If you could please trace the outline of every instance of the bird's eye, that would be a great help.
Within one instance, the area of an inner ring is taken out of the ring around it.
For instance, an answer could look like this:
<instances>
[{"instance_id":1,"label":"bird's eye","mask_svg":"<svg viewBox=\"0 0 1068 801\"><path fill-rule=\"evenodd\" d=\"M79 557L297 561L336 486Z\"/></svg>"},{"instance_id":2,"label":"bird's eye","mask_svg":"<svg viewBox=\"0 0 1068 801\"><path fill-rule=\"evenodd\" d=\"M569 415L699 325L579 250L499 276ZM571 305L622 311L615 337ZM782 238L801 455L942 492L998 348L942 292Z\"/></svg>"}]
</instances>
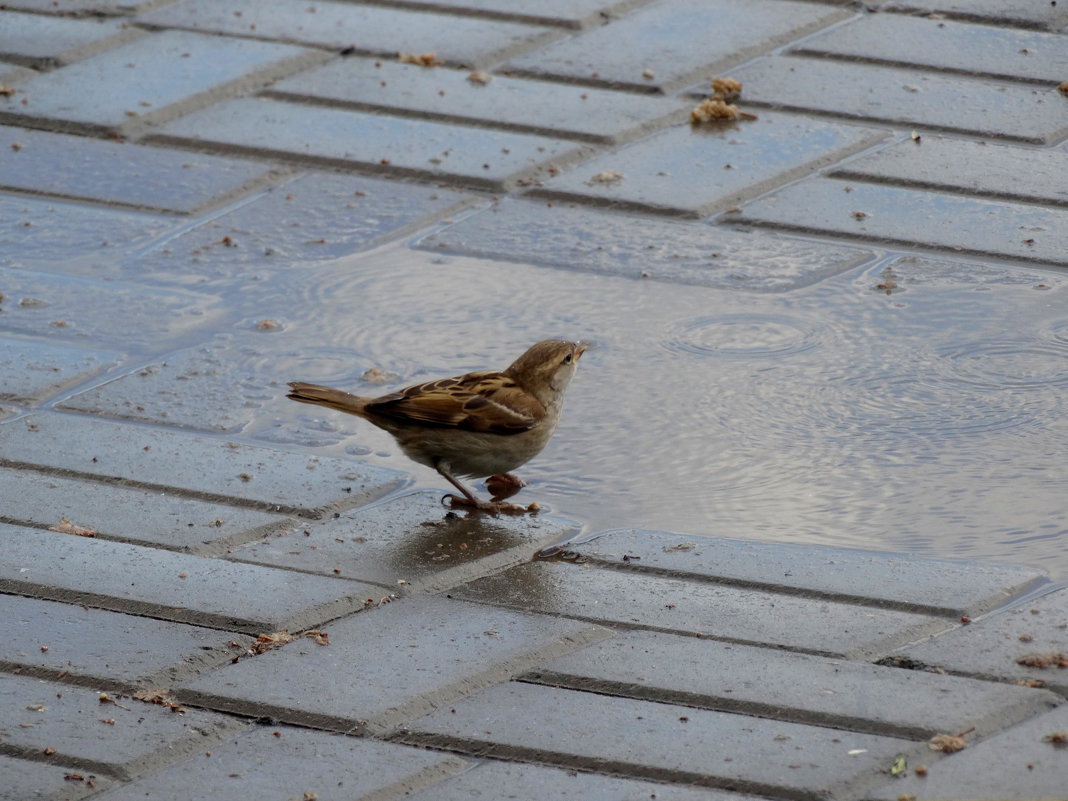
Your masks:
<instances>
[{"instance_id":1,"label":"bird's eye","mask_svg":"<svg viewBox=\"0 0 1068 801\"><path fill-rule=\"evenodd\" d=\"M573 354L569 353L564 357L563 362L563 364L569 364L571 363L573 359Z\"/></svg>"}]
</instances>

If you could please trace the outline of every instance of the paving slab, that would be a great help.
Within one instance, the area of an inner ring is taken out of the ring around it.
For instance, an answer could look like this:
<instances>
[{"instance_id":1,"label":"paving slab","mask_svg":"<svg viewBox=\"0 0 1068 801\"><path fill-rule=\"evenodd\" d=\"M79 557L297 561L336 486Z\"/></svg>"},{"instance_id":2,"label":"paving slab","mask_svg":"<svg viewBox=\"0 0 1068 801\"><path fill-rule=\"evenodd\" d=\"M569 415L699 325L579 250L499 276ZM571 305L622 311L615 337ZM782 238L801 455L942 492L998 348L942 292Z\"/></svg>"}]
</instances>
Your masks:
<instances>
[{"instance_id":1,"label":"paving slab","mask_svg":"<svg viewBox=\"0 0 1068 801\"><path fill-rule=\"evenodd\" d=\"M1050 84L1059 84L1058 75L1068 74L1068 55L1061 35L928 18L878 13L864 15L849 24L819 33L788 50L793 53L917 67L924 67L967 75Z\"/></svg>"},{"instance_id":2,"label":"paving slab","mask_svg":"<svg viewBox=\"0 0 1068 801\"><path fill-rule=\"evenodd\" d=\"M534 135L490 130L340 109L311 107L264 99L237 99L184 117L149 137L150 141L212 147L221 150L282 158L319 166L360 168L401 176L414 176L437 181L447 177L478 188L496 189L554 163L563 164L580 156L584 150L574 143Z\"/></svg>"},{"instance_id":3,"label":"paving slab","mask_svg":"<svg viewBox=\"0 0 1068 801\"><path fill-rule=\"evenodd\" d=\"M251 639L247 636L182 624L40 599L0 594L0 663L9 671L26 671L41 677L64 678L84 684L95 682L129 691L136 686L169 687L174 680L229 660L249 647Z\"/></svg>"},{"instance_id":4,"label":"paving slab","mask_svg":"<svg viewBox=\"0 0 1068 801\"><path fill-rule=\"evenodd\" d=\"M181 697L195 703L241 714L268 715L288 722L340 730L383 731L463 695L523 672L536 660L562 653L607 635L604 630L578 622L503 610L492 610L439 597L411 597L331 623L327 629L330 644L324 647L305 637L279 649L203 674L181 685Z\"/></svg>"},{"instance_id":5,"label":"paving slab","mask_svg":"<svg viewBox=\"0 0 1068 801\"><path fill-rule=\"evenodd\" d=\"M909 670L653 632L623 632L614 637L542 663L520 678L541 684L752 715L912 739L927 739L940 732L975 729L979 737L1050 709L1061 700L1051 692Z\"/></svg>"},{"instance_id":6,"label":"paving slab","mask_svg":"<svg viewBox=\"0 0 1068 801\"><path fill-rule=\"evenodd\" d=\"M546 516L492 517L481 514L447 514L441 504L442 493L430 491L411 494L301 526L282 535L275 530L263 538L233 549L227 558L327 575L335 575L392 586L403 582L406 589L414 585L436 588L482 575L507 563L528 558L540 545L560 541L579 528L574 522Z\"/></svg>"},{"instance_id":7,"label":"paving slab","mask_svg":"<svg viewBox=\"0 0 1068 801\"><path fill-rule=\"evenodd\" d=\"M688 82L740 62L848 16L844 10L816 4L791 2L787 13L782 4L765 0L664 0L628 14L621 19L545 46L511 61L504 67L507 71L639 91L670 93Z\"/></svg>"},{"instance_id":8,"label":"paving slab","mask_svg":"<svg viewBox=\"0 0 1068 801\"><path fill-rule=\"evenodd\" d=\"M482 603L560 615L629 628L637 627L750 644L764 644L832 656L881 654L895 645L948 628L949 623L917 614L837 603L730 586L599 568L589 563L577 565L560 561L543 561L521 565L453 590L452 596Z\"/></svg>"},{"instance_id":9,"label":"paving slab","mask_svg":"<svg viewBox=\"0 0 1068 801\"><path fill-rule=\"evenodd\" d=\"M685 100L637 96L632 94L492 74L485 83L469 81L470 70L434 69L392 61L352 57L276 83L265 92L268 96L299 101L308 99L356 109L389 111L421 118L482 124L499 129L605 143L631 138L670 117L684 118L690 105Z\"/></svg>"},{"instance_id":10,"label":"paving slab","mask_svg":"<svg viewBox=\"0 0 1068 801\"><path fill-rule=\"evenodd\" d=\"M1061 589L983 618L972 625L962 626L948 633L903 649L894 655L959 674L1003 681L1036 681L1068 698L1068 673L1062 664L1068 651L1068 590ZM1024 659L1030 664L1020 664L1019 659ZM1052 658L1059 652L1061 659Z\"/></svg>"},{"instance_id":11,"label":"paving slab","mask_svg":"<svg viewBox=\"0 0 1068 801\"><path fill-rule=\"evenodd\" d=\"M0 369L5 376L0 392L0 400L26 404L39 403L61 391L117 364L119 358L117 354L0 335Z\"/></svg>"},{"instance_id":12,"label":"paving slab","mask_svg":"<svg viewBox=\"0 0 1068 801\"><path fill-rule=\"evenodd\" d=\"M1068 10L1063 3L1057 5L1054 1L1035 3L1023 0L930 0L892 0L882 6L882 10L924 15L935 13L964 20L988 22L993 24L1012 25L1030 28L1057 30L1068 24Z\"/></svg>"},{"instance_id":13,"label":"paving slab","mask_svg":"<svg viewBox=\"0 0 1068 801\"><path fill-rule=\"evenodd\" d=\"M569 204L508 199L418 240L417 246L426 250L487 258L497 261L552 265L595 273L702 286L770 292L791 290L847 270L872 257L870 251L771 235L761 231L745 232L693 222L601 211Z\"/></svg>"},{"instance_id":14,"label":"paving slab","mask_svg":"<svg viewBox=\"0 0 1068 801\"><path fill-rule=\"evenodd\" d=\"M5 555L0 566L0 589L22 595L83 604L101 608L253 634L273 632L286 628L297 631L312 627L321 622L362 608L366 600L381 597L381 588L352 581L313 576L57 532L0 524L0 550Z\"/></svg>"},{"instance_id":15,"label":"paving slab","mask_svg":"<svg viewBox=\"0 0 1068 801\"><path fill-rule=\"evenodd\" d=\"M5 296L0 302L5 331L87 347L115 349L127 354L139 348L156 348L178 341L202 328L218 324L225 311L217 297L175 287L163 291L136 284L114 280L101 280L22 269L0 267L0 282Z\"/></svg>"},{"instance_id":16,"label":"paving slab","mask_svg":"<svg viewBox=\"0 0 1068 801\"><path fill-rule=\"evenodd\" d=\"M62 799L76 799L107 788L110 783L107 779L94 776L92 786L87 786L86 776L80 781L64 778L74 773L71 769L39 762L20 759L11 756L0 754L0 775L4 775L4 786L0 788L0 798L4 801L28 801L32 799L49 799L55 801Z\"/></svg>"},{"instance_id":17,"label":"paving slab","mask_svg":"<svg viewBox=\"0 0 1068 801\"><path fill-rule=\"evenodd\" d=\"M924 776L917 776L911 771L864 798L876 801L899 801L903 796L918 799L944 799L948 801L999 801L1003 799L1056 799L1064 797L1067 754L1064 746L1052 743L1045 738L1055 733L1068 731L1068 705L1015 726L1000 734L933 764Z\"/></svg>"},{"instance_id":18,"label":"paving slab","mask_svg":"<svg viewBox=\"0 0 1068 801\"><path fill-rule=\"evenodd\" d=\"M934 130L978 136L996 136L1004 140L1046 145L1068 134L1068 107L1057 91L1055 82L1043 88L905 69L835 60L789 56L765 56L732 71L732 76L743 83L741 103L822 114L920 129L921 134ZM708 90L701 85L695 91L703 94Z\"/></svg>"},{"instance_id":19,"label":"paving slab","mask_svg":"<svg viewBox=\"0 0 1068 801\"><path fill-rule=\"evenodd\" d=\"M1068 265L1068 210L958 196L926 191L825 179L810 179L751 202L738 214L729 215L729 220L866 241L908 245L985 257L1008 258L1051 265Z\"/></svg>"},{"instance_id":20,"label":"paving slab","mask_svg":"<svg viewBox=\"0 0 1068 801\"><path fill-rule=\"evenodd\" d=\"M128 44L31 79L14 81L19 94L0 98L0 122L40 125L86 133L103 133L116 130L136 118L144 124L157 124L204 104L230 84L244 80L251 88L323 59L318 53L289 45L219 37L181 31L166 31L141 38Z\"/></svg>"},{"instance_id":21,"label":"paving slab","mask_svg":"<svg viewBox=\"0 0 1068 801\"><path fill-rule=\"evenodd\" d=\"M863 155L829 172L832 177L892 184L1059 207L1068 206L1068 188L1060 177L1068 173L1068 151L1061 149L1036 149L957 139L941 136L923 136L919 144L910 138L885 148Z\"/></svg>"},{"instance_id":22,"label":"paving slab","mask_svg":"<svg viewBox=\"0 0 1068 801\"><path fill-rule=\"evenodd\" d=\"M465 762L457 757L397 745L284 726L253 728L161 770L98 796L102 801L133 801L150 797L155 801L186 801L190 798L231 800L235 798L328 799L344 797L353 799L396 798L464 768Z\"/></svg>"},{"instance_id":23,"label":"paving slab","mask_svg":"<svg viewBox=\"0 0 1068 801\"><path fill-rule=\"evenodd\" d=\"M173 550L196 552L221 541L228 542L245 532L260 532L293 526L293 519L256 510L210 503L148 490L71 479L0 467L0 495L5 499L0 521L46 528L56 526L65 518L81 527L95 530L98 537L159 546Z\"/></svg>"},{"instance_id":24,"label":"paving slab","mask_svg":"<svg viewBox=\"0 0 1068 801\"><path fill-rule=\"evenodd\" d=\"M1046 575L1037 568L993 564L977 561L922 558L908 554L877 552L857 549L723 539L638 530L614 531L568 547L590 560L623 566L634 572L656 571L677 576L696 576L748 586L811 593L919 613L952 617L973 616L997 608L1044 581Z\"/></svg>"},{"instance_id":25,"label":"paving slab","mask_svg":"<svg viewBox=\"0 0 1068 801\"><path fill-rule=\"evenodd\" d=\"M368 501L397 487L404 479L399 473L350 461L269 449L142 426L133 426L75 415L43 413L0 428L1 463L11 467L15 463L39 466L54 474L77 474L156 488L169 488L173 494L313 517L313 510L327 506L342 509Z\"/></svg>"},{"instance_id":26,"label":"paving slab","mask_svg":"<svg viewBox=\"0 0 1068 801\"><path fill-rule=\"evenodd\" d=\"M395 57L398 52L421 53L432 52L441 60L452 64L474 67L485 66L535 46L556 34L545 28L457 15L426 13L425 6L417 12L372 6L361 6L324 0L312 6L298 0L239 0L222 7L213 0L182 0L140 16L139 21L146 24L304 43L336 49L353 48L358 52Z\"/></svg>"},{"instance_id":27,"label":"paving slab","mask_svg":"<svg viewBox=\"0 0 1068 801\"><path fill-rule=\"evenodd\" d=\"M533 24L541 24L572 28L580 28L599 23L609 18L620 15L629 9L642 4L648 0L545 0L534 7L518 7L510 0L396 0L397 6L410 6L416 9L429 8L455 13L459 11L490 18Z\"/></svg>"},{"instance_id":28,"label":"paving slab","mask_svg":"<svg viewBox=\"0 0 1068 801\"><path fill-rule=\"evenodd\" d=\"M604 205L700 217L725 209L885 140L887 133L769 112L752 121L698 125L686 123L672 127L625 148L597 157L548 180L533 195L583 200ZM609 172L619 173L619 179L604 181L596 177Z\"/></svg>"},{"instance_id":29,"label":"paving slab","mask_svg":"<svg viewBox=\"0 0 1068 801\"><path fill-rule=\"evenodd\" d=\"M160 0L62 0L62 8L58 4L58 0L13 0L4 3L6 8L25 10L51 14L90 16L101 15L116 15L133 12L156 4Z\"/></svg>"},{"instance_id":30,"label":"paving slab","mask_svg":"<svg viewBox=\"0 0 1068 801\"><path fill-rule=\"evenodd\" d=\"M582 801L724 801L760 801L755 797L704 788L683 787L534 765L485 760L466 771L407 797L411 801L467 801L474 799L502 797L499 793L507 793L507 801L543 801L547 799L578 799Z\"/></svg>"},{"instance_id":31,"label":"paving slab","mask_svg":"<svg viewBox=\"0 0 1068 801\"><path fill-rule=\"evenodd\" d=\"M4 24L0 32L0 58L36 69L46 69L72 62L91 54L95 50L104 49L140 33L118 21L105 19L88 20L8 12L4 13Z\"/></svg>"},{"instance_id":32,"label":"paving slab","mask_svg":"<svg viewBox=\"0 0 1068 801\"><path fill-rule=\"evenodd\" d=\"M805 799L834 797L854 783L871 780L900 753L917 749L911 741L657 703L509 682L457 700L410 724L396 737L399 741L468 751L487 756L541 761L577 769L588 768L624 775Z\"/></svg>"},{"instance_id":33,"label":"paving slab","mask_svg":"<svg viewBox=\"0 0 1068 801\"><path fill-rule=\"evenodd\" d=\"M208 205L216 205L237 197L276 175L269 167L245 161L154 148L4 126L0 128L0 150L11 151L0 179L1 188L38 194L133 207L146 210L188 214Z\"/></svg>"}]
</instances>

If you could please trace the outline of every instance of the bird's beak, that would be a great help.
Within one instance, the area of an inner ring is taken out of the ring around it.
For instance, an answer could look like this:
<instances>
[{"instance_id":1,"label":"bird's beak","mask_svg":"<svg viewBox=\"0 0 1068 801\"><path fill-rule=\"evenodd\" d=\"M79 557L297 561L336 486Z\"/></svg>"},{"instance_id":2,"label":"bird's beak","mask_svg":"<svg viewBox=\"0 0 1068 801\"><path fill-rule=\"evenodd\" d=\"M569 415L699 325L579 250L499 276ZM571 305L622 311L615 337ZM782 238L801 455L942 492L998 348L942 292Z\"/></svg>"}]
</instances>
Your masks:
<instances>
[{"instance_id":1,"label":"bird's beak","mask_svg":"<svg viewBox=\"0 0 1068 801\"><path fill-rule=\"evenodd\" d=\"M588 346L587 343L578 342L574 357L577 362L579 359L586 350Z\"/></svg>"}]
</instances>

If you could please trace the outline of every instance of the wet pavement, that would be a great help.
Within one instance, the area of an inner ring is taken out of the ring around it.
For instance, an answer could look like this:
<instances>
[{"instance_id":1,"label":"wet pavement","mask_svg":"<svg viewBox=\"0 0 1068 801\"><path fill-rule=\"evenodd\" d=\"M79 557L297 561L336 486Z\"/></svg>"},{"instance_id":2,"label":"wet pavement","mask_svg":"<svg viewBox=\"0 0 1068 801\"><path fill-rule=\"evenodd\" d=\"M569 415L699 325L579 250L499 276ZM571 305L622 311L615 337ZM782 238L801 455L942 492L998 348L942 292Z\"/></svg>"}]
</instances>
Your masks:
<instances>
[{"instance_id":1,"label":"wet pavement","mask_svg":"<svg viewBox=\"0 0 1068 801\"><path fill-rule=\"evenodd\" d=\"M1063 799L1068 740L1068 478L1064 391L1068 383L1068 90L1068 7L1051 2L887 3L878 8L785 0L550 0L529 11L493 0L390 2L14 0L0 17L0 798L599 799ZM440 476L406 460L387 435L355 419L286 401L285 382L306 379L374 395L431 378L502 365L549 335L589 341L554 441L520 472L543 512L519 518L447 513ZM689 114L719 74L741 79L741 119L690 125ZM932 751L936 734L963 736L964 751Z\"/></svg>"}]
</instances>

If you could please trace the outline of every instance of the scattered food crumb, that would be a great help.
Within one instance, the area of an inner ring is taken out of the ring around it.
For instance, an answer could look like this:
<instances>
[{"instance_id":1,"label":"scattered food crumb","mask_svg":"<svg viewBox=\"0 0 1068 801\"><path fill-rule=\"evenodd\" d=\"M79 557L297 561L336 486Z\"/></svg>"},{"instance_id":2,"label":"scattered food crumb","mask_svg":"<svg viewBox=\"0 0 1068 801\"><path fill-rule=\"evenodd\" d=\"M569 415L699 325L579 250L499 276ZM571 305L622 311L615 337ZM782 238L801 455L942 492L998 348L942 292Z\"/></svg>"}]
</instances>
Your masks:
<instances>
[{"instance_id":1,"label":"scattered food crumb","mask_svg":"<svg viewBox=\"0 0 1068 801\"><path fill-rule=\"evenodd\" d=\"M691 123L703 123L718 119L737 120L741 115L739 109L734 105L717 98L713 98L703 101L691 111Z\"/></svg>"},{"instance_id":2,"label":"scattered food crumb","mask_svg":"<svg viewBox=\"0 0 1068 801\"><path fill-rule=\"evenodd\" d=\"M1048 654L1028 654L1020 657L1015 661L1022 666L1043 669L1053 666L1060 667L1068 667L1068 652L1052 652Z\"/></svg>"},{"instance_id":3,"label":"scattered food crumb","mask_svg":"<svg viewBox=\"0 0 1068 801\"><path fill-rule=\"evenodd\" d=\"M398 58L401 63L427 67L435 67L443 64L444 62L438 59L435 52L427 52L419 54L398 52Z\"/></svg>"},{"instance_id":4,"label":"scattered food crumb","mask_svg":"<svg viewBox=\"0 0 1068 801\"><path fill-rule=\"evenodd\" d=\"M491 80L491 75L483 71L475 71L468 75L467 80L473 84L484 85L488 84Z\"/></svg>"},{"instance_id":5,"label":"scattered food crumb","mask_svg":"<svg viewBox=\"0 0 1068 801\"><path fill-rule=\"evenodd\" d=\"M1059 91L1066 96L1068 96L1068 81L1065 81L1058 85L1058 89ZM0 95L4 92L0 91Z\"/></svg>"},{"instance_id":6,"label":"scattered food crumb","mask_svg":"<svg viewBox=\"0 0 1068 801\"><path fill-rule=\"evenodd\" d=\"M731 77L717 77L712 80L711 87L713 90L713 97L721 99L727 102L731 102L739 97L741 93L742 86L741 82Z\"/></svg>"},{"instance_id":7,"label":"scattered food crumb","mask_svg":"<svg viewBox=\"0 0 1068 801\"><path fill-rule=\"evenodd\" d=\"M614 170L605 170L594 175L586 182L589 186L595 183L612 183L620 181L624 178L623 174Z\"/></svg>"},{"instance_id":8,"label":"scattered food crumb","mask_svg":"<svg viewBox=\"0 0 1068 801\"><path fill-rule=\"evenodd\" d=\"M696 547L694 542L685 542L670 546L663 546L663 552L680 551L692 551Z\"/></svg>"},{"instance_id":9,"label":"scattered food crumb","mask_svg":"<svg viewBox=\"0 0 1068 801\"><path fill-rule=\"evenodd\" d=\"M1044 742L1048 742L1056 746L1065 747L1063 746L1068 746L1068 730L1061 730L1046 735L1042 738Z\"/></svg>"},{"instance_id":10,"label":"scattered food crumb","mask_svg":"<svg viewBox=\"0 0 1068 801\"><path fill-rule=\"evenodd\" d=\"M649 68L645 68L642 73L642 77L648 80L651 80L655 78L655 72Z\"/></svg>"},{"instance_id":11,"label":"scattered food crumb","mask_svg":"<svg viewBox=\"0 0 1068 801\"><path fill-rule=\"evenodd\" d=\"M965 739L965 735L975 730L973 726L972 728L954 735L944 734L937 734L929 740L929 749L936 751L941 751L948 754L957 752L967 747L967 743Z\"/></svg>"},{"instance_id":12,"label":"scattered food crumb","mask_svg":"<svg viewBox=\"0 0 1068 801\"><path fill-rule=\"evenodd\" d=\"M71 522L65 515L57 525L48 528L49 530L61 533L90 538L96 537L97 530L87 527L80 526Z\"/></svg>"}]
</instances>

